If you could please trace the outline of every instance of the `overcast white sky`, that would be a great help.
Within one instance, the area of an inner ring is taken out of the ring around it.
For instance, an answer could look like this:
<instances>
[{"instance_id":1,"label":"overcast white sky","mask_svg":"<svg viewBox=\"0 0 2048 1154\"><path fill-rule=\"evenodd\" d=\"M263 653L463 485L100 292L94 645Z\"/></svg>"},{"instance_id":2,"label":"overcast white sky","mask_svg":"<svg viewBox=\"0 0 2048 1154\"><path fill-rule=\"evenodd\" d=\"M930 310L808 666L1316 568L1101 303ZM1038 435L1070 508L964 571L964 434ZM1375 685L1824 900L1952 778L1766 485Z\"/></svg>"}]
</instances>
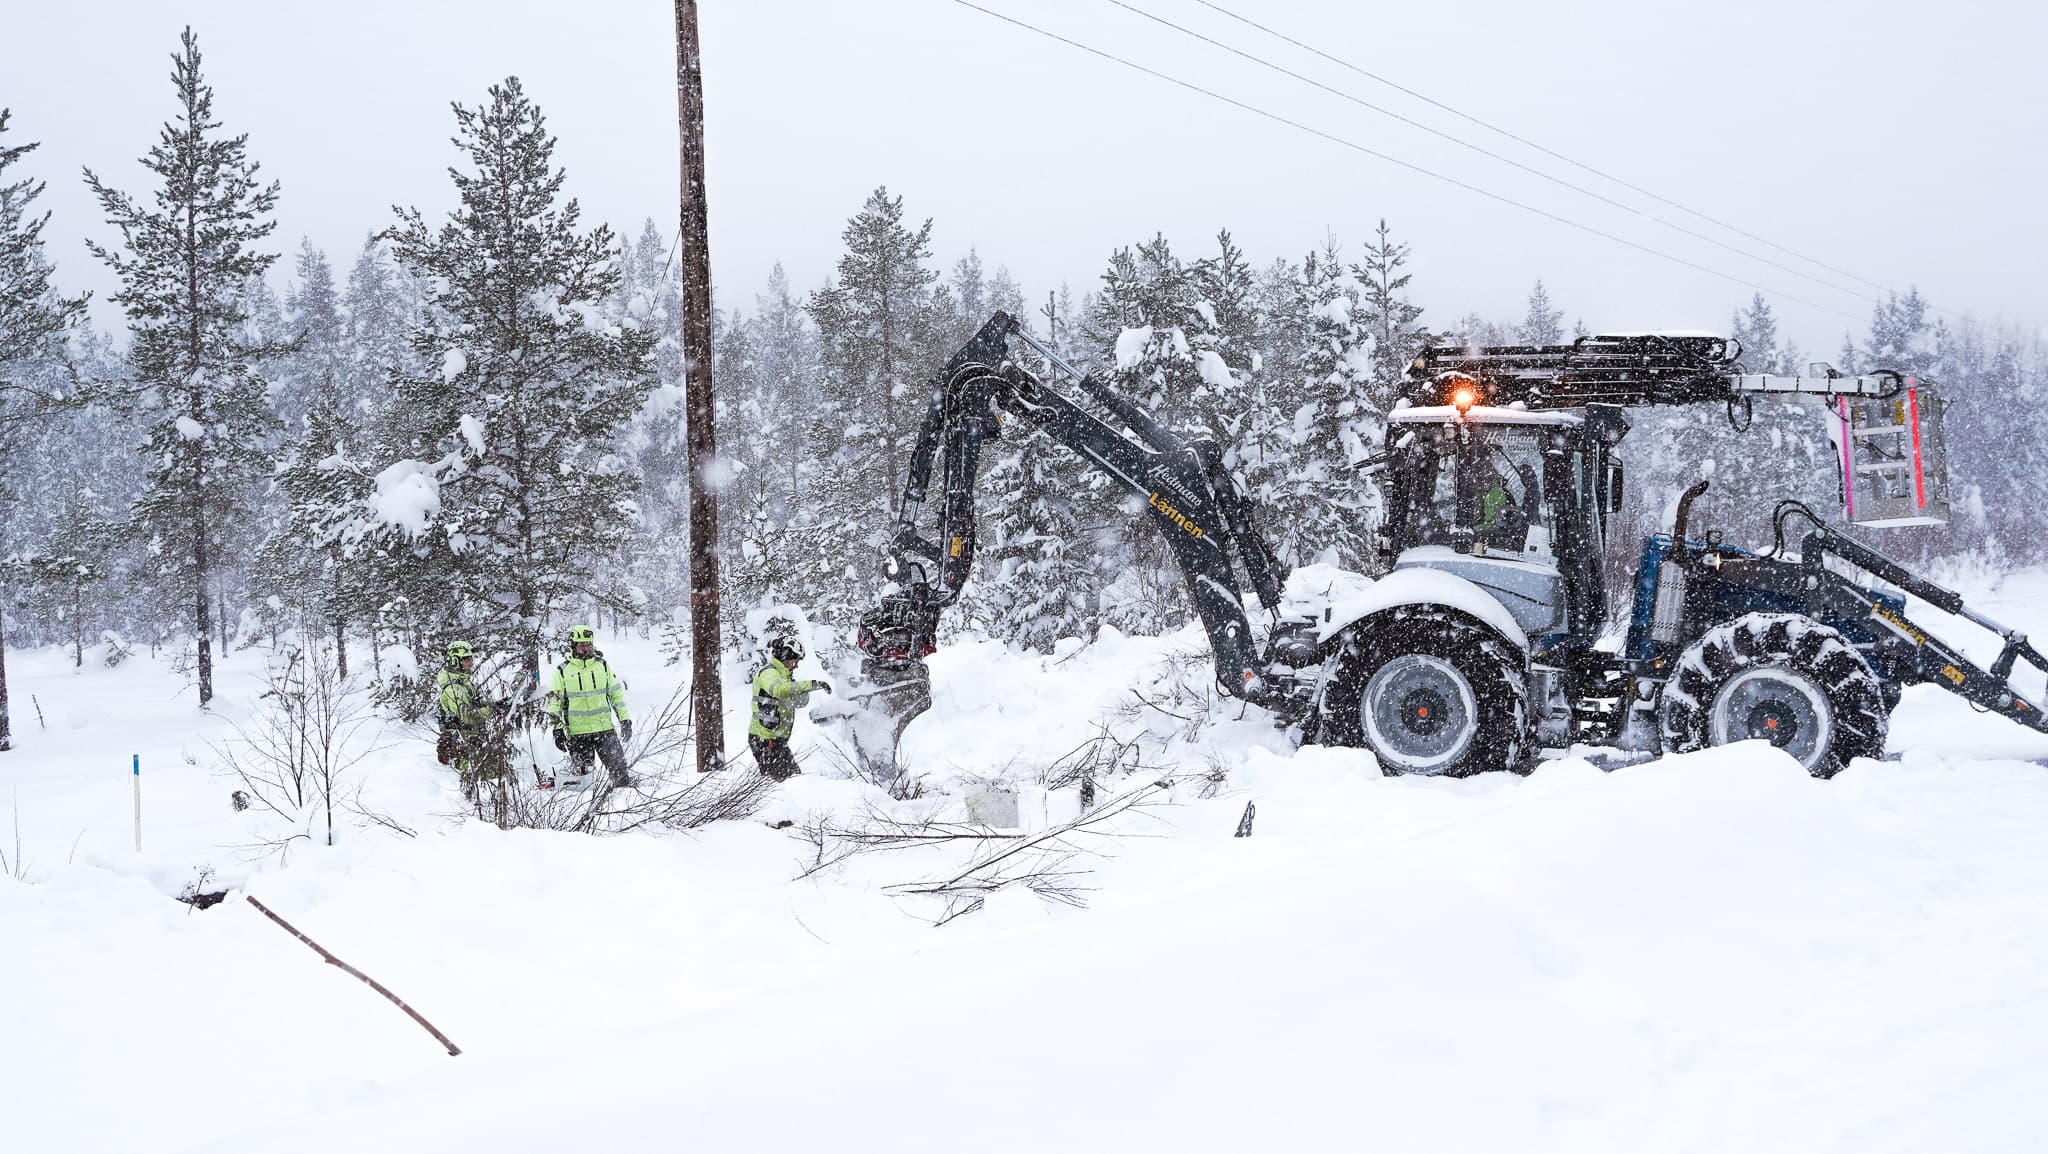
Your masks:
<instances>
[{"instance_id":1,"label":"overcast white sky","mask_svg":"<svg viewBox=\"0 0 2048 1154\"><path fill-rule=\"evenodd\" d=\"M1414 295L1440 323L1471 309L1508 318L1540 275L1560 305L1595 329L1720 328L1748 287L1607 242L1051 42L947 0L705 0L700 7L705 58L713 265L721 306L747 305L778 258L801 289L829 276L845 219L879 183L934 220L938 256L947 266L971 244L1039 297L1062 281L1090 288L1111 249L1164 231L1191 257L1227 226L1258 263L1304 253L1332 231L1354 250L1382 214L1414 248ZM1940 307L2039 325L2048 320L2048 234L2036 216L2048 172L2038 59L2048 25L2039 3L1750 0L1674 5L1642 0L1445 0L1403 5L1315 0L1217 0L1339 57L1841 270L1898 288L1917 283ZM66 287L111 288L81 238L111 239L77 176L83 165L132 190L146 188L135 161L173 110L167 60L183 23L197 28L222 117L282 185L280 249L308 235L343 268L395 203L438 209L450 202L450 101L480 102L489 83L517 73L550 116L571 185L590 217L633 228L650 215L673 233L677 185L672 6L659 0L366 0L318 5L267 0L5 0L10 31L0 101L16 112L10 142L43 141L25 167L50 181L51 248ZM1864 329L1868 301L1675 232L1458 148L1097 0L975 0L1319 129L1767 288L1808 352L1832 355L1845 328ZM1869 288L1608 185L1184 0L1129 0L1181 24L1748 250L1868 294Z\"/></svg>"}]
</instances>

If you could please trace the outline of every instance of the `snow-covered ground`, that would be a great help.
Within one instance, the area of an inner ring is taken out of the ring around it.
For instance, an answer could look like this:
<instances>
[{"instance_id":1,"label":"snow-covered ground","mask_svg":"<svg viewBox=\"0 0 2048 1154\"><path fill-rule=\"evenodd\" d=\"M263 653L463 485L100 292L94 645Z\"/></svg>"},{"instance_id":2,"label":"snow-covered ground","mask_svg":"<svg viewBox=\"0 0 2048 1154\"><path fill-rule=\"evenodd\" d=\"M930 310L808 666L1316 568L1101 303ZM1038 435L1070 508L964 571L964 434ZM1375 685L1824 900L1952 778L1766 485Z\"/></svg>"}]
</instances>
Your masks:
<instances>
[{"instance_id":1,"label":"snow-covered ground","mask_svg":"<svg viewBox=\"0 0 2048 1154\"><path fill-rule=\"evenodd\" d=\"M1019 888L937 929L938 906L885 888L936 875L961 849L868 855L798 881L807 844L769 820L954 805L942 798L900 803L834 774L823 748L758 818L671 836L503 832L470 819L426 740L398 736L369 763L364 800L417 829L416 838L344 823L342 843L252 865L238 851L252 818L231 812L210 745L250 712L264 651L226 660L218 710L199 716L181 676L145 659L75 673L59 651L8 654L18 751L0 756L0 845L27 858L27 883L0 879L0 1146L25 1152L92 1151L1030 1150L2009 1151L2048 1144L2048 768L2048 740L1928 688L1910 690L1893 724L1892 757L1816 782L1770 748L1741 746L1603 772L1576 758L1465 781L1381 777L1365 753L1290 746L1256 716L1167 692L1199 633L1027 656L982 643L947 647L933 662L937 705L906 734L905 755L931 785L954 794L990 778L1021 784L1027 828L1073 812L1072 794L1036 785L1044 769L1097 732L1148 733L1147 768L1184 775L1169 803L1128 817L1087 868L1088 908L1049 905ZM207 864L419 1008L466 1051L453 1059L395 1009L234 899L203 912L169 900ZM674 686L650 643L605 642L644 717ZM2010 578L1981 604L2048 636L2048 575ZM130 758L144 765L144 849L132 848ZM1258 807L1253 837L1231 837L1248 800ZM737 739L745 697L727 692Z\"/></svg>"}]
</instances>

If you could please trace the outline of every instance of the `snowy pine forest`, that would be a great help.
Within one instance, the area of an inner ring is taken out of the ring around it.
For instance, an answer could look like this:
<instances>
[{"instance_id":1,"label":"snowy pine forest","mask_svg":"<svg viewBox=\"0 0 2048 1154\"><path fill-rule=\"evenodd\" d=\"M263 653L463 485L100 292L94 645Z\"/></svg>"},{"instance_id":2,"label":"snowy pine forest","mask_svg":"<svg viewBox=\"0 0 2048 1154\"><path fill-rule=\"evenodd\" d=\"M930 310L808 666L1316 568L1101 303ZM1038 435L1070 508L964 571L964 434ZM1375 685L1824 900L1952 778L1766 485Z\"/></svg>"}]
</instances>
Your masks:
<instances>
[{"instance_id":1,"label":"snowy pine forest","mask_svg":"<svg viewBox=\"0 0 2048 1154\"><path fill-rule=\"evenodd\" d=\"M292 194L263 177L262 148L215 112L197 41L187 34L173 85L132 116L162 120L161 140L141 160L112 156L85 175L105 215L89 253L53 253L39 238L38 170L33 125L6 124L0 154L4 391L0 391L0 600L7 646L69 645L77 662L170 651L207 701L214 654L298 635L355 643L385 699L415 713L425 701L416 671L458 634L536 667L554 634L574 618L683 639L688 608L677 267L672 237L655 220L621 228L584 220L538 101L515 78L456 103L448 161L460 207L446 215L408 208L364 222L361 248L334 255L278 235L277 210ZM870 597L930 373L997 308L1011 312L1069 360L1101 367L1168 424L1213 436L1260 511L1281 560L1366 567L1378 511L1355 466L1376 450L1402 368L1425 342L1555 342L1629 318L1580 318L1533 270L1523 316L1480 317L1432 285L1430 258L1362 204L1350 236L1303 236L1298 254L1245 253L1225 227L1212 236L1135 238L1057 286L1017 284L1001 257L1029 235L992 237L943 253L911 190L879 187L847 217L835 276L808 287L766 268L758 284L715 286L725 631L738 647L749 608L789 603L843 629ZM1951 528L1894 535L1892 551L1927 563L1974 553L2003 568L2042 560L2048 541L2037 525L2048 425L2004 416L2048 391L2048 350L2036 332L1937 312L1911 291L1876 306L1866 330L1793 339L1761 293L1699 322L1739 338L1751 371L1798 372L1810 361L1905 370L1938 381L1952 401L1950 464L1962 514ZM1097 472L1028 430L1011 430L984 458L983 561L951 629L1045 652L1063 637L1161 633L1184 622L1186 595L1161 545ZM1700 515L1735 540L1759 539L1770 499L1836 500L1837 473L1815 410L1764 405L1745 433L1711 408L1636 413L1625 537L1667 523L1675 493L1702 476L1714 482ZM66 264L90 258L116 273L125 328L98 328L66 284Z\"/></svg>"}]
</instances>

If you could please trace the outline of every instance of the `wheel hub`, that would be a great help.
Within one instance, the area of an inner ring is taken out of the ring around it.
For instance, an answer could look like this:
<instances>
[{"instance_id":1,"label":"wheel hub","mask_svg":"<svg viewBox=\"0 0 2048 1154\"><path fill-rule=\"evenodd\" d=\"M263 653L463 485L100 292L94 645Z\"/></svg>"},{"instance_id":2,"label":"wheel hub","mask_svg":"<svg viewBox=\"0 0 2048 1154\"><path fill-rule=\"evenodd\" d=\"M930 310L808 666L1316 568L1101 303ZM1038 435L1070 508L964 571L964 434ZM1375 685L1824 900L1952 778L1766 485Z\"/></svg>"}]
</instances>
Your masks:
<instances>
[{"instance_id":1,"label":"wheel hub","mask_svg":"<svg viewBox=\"0 0 2048 1154\"><path fill-rule=\"evenodd\" d=\"M1441 731L1447 720L1448 706L1441 694L1432 688L1419 687L1406 694L1401 703L1401 722L1408 731L1420 736L1431 736Z\"/></svg>"},{"instance_id":2,"label":"wheel hub","mask_svg":"<svg viewBox=\"0 0 2048 1154\"><path fill-rule=\"evenodd\" d=\"M1765 667L1747 670L1732 678L1717 694L1710 711L1713 745L1752 739L1765 740L1795 757L1810 771L1827 755L1832 739L1833 711L1824 692L1801 672L1781 667Z\"/></svg>"},{"instance_id":3,"label":"wheel hub","mask_svg":"<svg viewBox=\"0 0 2048 1154\"><path fill-rule=\"evenodd\" d=\"M1369 680L1360 699L1361 724L1372 749L1390 768L1403 772L1429 774L1447 770L1465 755L1479 729L1475 696L1467 678L1450 662L1430 655L1408 654L1395 657L1377 670Z\"/></svg>"},{"instance_id":4,"label":"wheel hub","mask_svg":"<svg viewBox=\"0 0 2048 1154\"><path fill-rule=\"evenodd\" d=\"M1799 717L1781 701L1771 700L1759 704L1750 710L1746 720L1748 737L1767 740L1782 748L1792 743L1796 738L1799 728Z\"/></svg>"}]
</instances>

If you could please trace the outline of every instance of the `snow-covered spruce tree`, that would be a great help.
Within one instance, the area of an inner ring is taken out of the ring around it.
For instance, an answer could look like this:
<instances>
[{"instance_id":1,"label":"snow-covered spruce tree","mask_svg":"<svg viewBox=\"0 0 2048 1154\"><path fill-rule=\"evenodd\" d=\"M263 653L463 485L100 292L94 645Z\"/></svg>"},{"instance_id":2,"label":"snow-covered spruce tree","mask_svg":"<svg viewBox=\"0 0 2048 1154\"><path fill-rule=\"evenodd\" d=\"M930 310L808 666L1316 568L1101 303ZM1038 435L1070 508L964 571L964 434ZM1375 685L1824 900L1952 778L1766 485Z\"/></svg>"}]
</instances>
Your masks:
<instances>
[{"instance_id":1,"label":"snow-covered spruce tree","mask_svg":"<svg viewBox=\"0 0 2048 1154\"><path fill-rule=\"evenodd\" d=\"M121 527L110 517L105 504L93 490L77 483L75 476L54 528L35 552L16 559L29 593L30 611L41 621L59 623L74 650L74 666L83 666L83 640L89 623L98 621L104 610L103 588L112 575L113 554L121 539Z\"/></svg>"},{"instance_id":2,"label":"snow-covered spruce tree","mask_svg":"<svg viewBox=\"0 0 2048 1154\"><path fill-rule=\"evenodd\" d=\"M925 410L927 373L936 367L920 363L920 338L927 335L933 284L939 274L925 266L930 256L930 219L913 229L905 224L902 197L889 198L886 188L876 188L843 232L846 253L839 260L835 282L813 294L808 309L817 327L821 366L821 448L836 467L837 503L846 510L858 531L880 530L884 519L896 511L905 456Z\"/></svg>"},{"instance_id":3,"label":"snow-covered spruce tree","mask_svg":"<svg viewBox=\"0 0 2048 1154\"><path fill-rule=\"evenodd\" d=\"M816 326L820 369L817 407L810 448L819 465L805 499L806 516L815 520L820 549L796 562L806 568L801 580L817 585L824 597L813 605L814 618L838 627L850 626L858 610L852 580L872 571L889 539L888 527L899 507L904 468L928 399L929 375L938 367L925 361L932 341L931 307L937 271L929 269L931 221L912 228L905 224L902 199L878 187L842 232L846 248L833 283L814 293L806 306Z\"/></svg>"},{"instance_id":4,"label":"snow-covered spruce tree","mask_svg":"<svg viewBox=\"0 0 2048 1154\"><path fill-rule=\"evenodd\" d=\"M1191 339L1191 330L1202 323L1194 277L1162 234L1152 240L1113 252L1086 315L1083 337L1089 360L1114 367L1114 386L1160 421L1179 432L1207 432L1196 407L1204 363ZM1124 632L1152 634L1178 626L1189 610L1184 585L1167 544L1148 520L1143 498L1130 496L1093 468L1086 469L1086 491L1113 512L1104 519L1111 529L1090 550L1101 588L1101 620ZM1211 352L1211 374L1224 363Z\"/></svg>"},{"instance_id":5,"label":"snow-covered spruce tree","mask_svg":"<svg viewBox=\"0 0 2048 1154\"><path fill-rule=\"evenodd\" d=\"M1257 326L1255 307L1256 280L1242 250L1236 246L1227 229L1217 235L1218 253L1197 260L1189 269L1195 312L1188 325L1188 339L1197 361L1199 380L1192 397L1194 428L1215 441L1224 454L1226 467L1241 472L1244 444L1254 424L1263 418L1256 402L1254 381L1263 365L1256 346Z\"/></svg>"},{"instance_id":6,"label":"snow-covered spruce tree","mask_svg":"<svg viewBox=\"0 0 2048 1154\"><path fill-rule=\"evenodd\" d=\"M1954 535L1971 549L2029 555L2038 543L2023 535L2008 535L2007 513L2014 507L2038 506L2048 495L2047 473L2039 466L2045 446L2027 422L2012 421L2009 407L2025 388L2024 357L2009 331L1989 329L1967 318L1959 324L1937 326L1934 379L1944 396L1957 403L1948 411L1945 423L1950 447L1948 457L1955 506ZM2002 397L1986 392L1990 387L2001 387Z\"/></svg>"},{"instance_id":7,"label":"snow-covered spruce tree","mask_svg":"<svg viewBox=\"0 0 2048 1154\"><path fill-rule=\"evenodd\" d=\"M35 141L12 146L5 140L11 111L0 107L0 450L9 447L8 435L17 424L66 400L66 394L46 387L26 369L61 359L63 335L84 314L85 297L60 297L52 282L53 268L45 256L41 236L49 214L34 215L33 204L45 189L43 182L26 178L10 179L8 170L39 146Z\"/></svg>"},{"instance_id":8,"label":"snow-covered spruce tree","mask_svg":"<svg viewBox=\"0 0 2048 1154\"><path fill-rule=\"evenodd\" d=\"M1733 312L1729 332L1741 347L1741 360L1748 371L1760 373L1799 373L1805 367L1792 364L1797 351L1780 344L1778 323L1768 300L1759 292L1754 294L1749 305Z\"/></svg>"},{"instance_id":9,"label":"snow-covered spruce tree","mask_svg":"<svg viewBox=\"0 0 2048 1154\"><path fill-rule=\"evenodd\" d=\"M1282 463L1258 495L1266 537L1283 561L1296 566L1325 558L1353 569L1365 565L1372 533L1379 522L1378 490L1361 479L1356 469L1383 441L1384 413L1369 404L1373 342L1358 305L1359 285L1346 271L1334 239L1304 259L1292 289L1293 347L1272 375L1278 383L1276 415L1284 420Z\"/></svg>"},{"instance_id":10,"label":"snow-covered spruce tree","mask_svg":"<svg viewBox=\"0 0 2048 1154\"><path fill-rule=\"evenodd\" d=\"M282 350L245 337L245 290L276 258L254 247L271 233L279 186L258 184L258 165L246 156L246 137L220 134L196 39L188 27L172 64L179 111L141 162L158 183L144 202L86 173L87 183L123 239L120 251L89 242L89 246L119 277L123 288L113 297L127 312L131 331L130 361L152 424L143 450L152 463L147 491L135 508L164 595L192 606L200 705L212 701L213 584L226 544L247 520L251 482L268 463L262 448L273 423L267 404L267 386L256 367Z\"/></svg>"},{"instance_id":11,"label":"snow-covered spruce tree","mask_svg":"<svg viewBox=\"0 0 2048 1154\"><path fill-rule=\"evenodd\" d=\"M457 143L474 170L451 172L461 204L437 229L412 208L386 234L401 265L428 286L426 308L411 338L421 369L397 377L397 406L412 433L404 459L384 470L375 481L384 537L402 536L428 571L406 575L435 587L389 590L423 605L459 605L460 620L418 620L414 631L435 646L454 628L519 655L529 676L537 673L552 615L597 604L637 610L615 555L637 527L636 477L620 453L619 434L655 388L650 357L655 338L643 328L603 315L620 277L615 237L604 225L582 232L578 202L561 198L567 174L551 165L555 141L517 78L508 78L477 108L456 105Z\"/></svg>"},{"instance_id":12,"label":"snow-covered spruce tree","mask_svg":"<svg viewBox=\"0 0 2048 1154\"><path fill-rule=\"evenodd\" d=\"M297 433L317 391L340 387L348 375L347 323L331 265L323 252L304 239L294 259L293 279L279 322L284 332L296 339L295 351L281 359L273 374L273 406L287 435Z\"/></svg>"},{"instance_id":13,"label":"snow-covered spruce tree","mask_svg":"<svg viewBox=\"0 0 2048 1154\"><path fill-rule=\"evenodd\" d=\"M139 444L148 419L126 407L98 398L40 423L35 437L26 440L7 462L16 499L0 518L0 554L43 554L53 539L64 534L78 489L87 484L99 504L121 527L108 561L109 579L84 591L94 632L114 632L154 641L189 627L189 607L164 604L136 535L129 530L127 513L146 489L148 462L132 452L109 452L107 447ZM98 383L129 379L126 361L116 341L96 331L88 320L77 324L68 343L69 364L50 367L51 376L76 376L91 397ZM38 612L40 620L16 619L14 633L26 632L39 645L71 641L67 621Z\"/></svg>"},{"instance_id":14,"label":"snow-covered spruce tree","mask_svg":"<svg viewBox=\"0 0 2048 1154\"><path fill-rule=\"evenodd\" d=\"M1514 326L1493 321L1474 311L1465 314L1452 323L1442 336L1445 341L1453 341L1462 347L1477 347L1516 344L1518 339L1514 331Z\"/></svg>"},{"instance_id":15,"label":"snow-covered spruce tree","mask_svg":"<svg viewBox=\"0 0 2048 1154\"><path fill-rule=\"evenodd\" d=\"M987 471L984 489L1001 495L1001 510L992 527L991 540L968 591L968 615L994 638L1048 653L1057 641L1071 636L1091 640L1098 620L1102 575L1089 534L1090 520L1102 516L1099 500L1091 500L1086 487L1076 480L1093 469L1072 452L1011 422Z\"/></svg>"},{"instance_id":16,"label":"snow-covered spruce tree","mask_svg":"<svg viewBox=\"0 0 2048 1154\"><path fill-rule=\"evenodd\" d=\"M663 239L653 219L645 220L638 240L622 248L622 271L613 314L658 334L652 361L661 389L637 416L628 438L643 482L640 496L647 553L638 582L658 600L674 601L661 590L687 587L688 471L684 418L680 283L670 270L671 244ZM728 394L721 381L714 381L717 400L723 404Z\"/></svg>"},{"instance_id":17,"label":"snow-covered spruce tree","mask_svg":"<svg viewBox=\"0 0 2048 1154\"><path fill-rule=\"evenodd\" d=\"M9 500L5 463L15 458L18 434L25 431L27 421L68 400L71 394L62 383L51 383L52 359L61 362L62 335L84 311L84 298L63 298L55 291L40 239L48 215L31 216L31 206L45 186L39 181L8 178L8 169L37 146L33 143L10 145L4 139L11 113L0 107L0 503ZM0 752L12 747L5 672L4 621L0 621Z\"/></svg>"},{"instance_id":18,"label":"snow-covered spruce tree","mask_svg":"<svg viewBox=\"0 0 2048 1154\"><path fill-rule=\"evenodd\" d=\"M1409 245L1393 242L1387 221L1380 219L1374 239L1352 271L1361 288L1362 322L1372 338L1370 383L1364 400L1375 412L1387 413L1396 399L1407 366L1432 336L1420 320L1424 309L1408 301L1407 288L1413 274L1401 271L1407 264Z\"/></svg>"},{"instance_id":19,"label":"snow-covered spruce tree","mask_svg":"<svg viewBox=\"0 0 2048 1154\"><path fill-rule=\"evenodd\" d=\"M1200 365L1188 329L1201 320L1196 308L1199 293L1191 273L1161 234L1151 240L1113 253L1087 319L1087 338L1096 360L1114 365L1118 386L1156 418L1177 429L1188 429L1195 418L1195 396L1202 383Z\"/></svg>"},{"instance_id":20,"label":"snow-covered spruce tree","mask_svg":"<svg viewBox=\"0 0 2048 1154\"><path fill-rule=\"evenodd\" d=\"M720 489L720 574L721 604L732 611L723 614L722 631L729 643L742 636L737 621L758 597L762 587L775 579L774 567L767 555L766 540L774 534L765 514L765 504L756 469L766 455L760 436L760 422L766 417L756 372L752 326L743 314L736 310L729 314L713 311L714 415L719 430L720 464L724 479ZM679 615L669 626L665 644L672 659L680 661L687 650L687 616Z\"/></svg>"},{"instance_id":21,"label":"snow-covered spruce tree","mask_svg":"<svg viewBox=\"0 0 2048 1154\"><path fill-rule=\"evenodd\" d=\"M370 420L389 405L392 375L416 362L408 337L418 311L418 294L409 277L394 266L382 242L373 236L366 239L350 271L343 297L345 361L336 381L344 404L356 419Z\"/></svg>"},{"instance_id":22,"label":"snow-covered spruce tree","mask_svg":"<svg viewBox=\"0 0 2048 1154\"><path fill-rule=\"evenodd\" d=\"M674 247L651 218L644 221L638 239L621 246L620 280L605 313L617 323L645 328L657 335L651 360L658 386L622 435L622 443L639 478L640 531L632 547L628 573L632 588L651 606L669 607L665 629L687 642L688 623L689 479L681 333L681 286L672 262ZM727 428L728 389L723 379L723 351L727 337L724 314L713 311L713 388L716 426ZM721 463L727 457L721 440Z\"/></svg>"},{"instance_id":23,"label":"snow-covered spruce tree","mask_svg":"<svg viewBox=\"0 0 2048 1154\"><path fill-rule=\"evenodd\" d=\"M729 619L731 629L744 629L742 610L775 602L817 606L846 599L844 538L832 532L832 502L811 499L818 488L819 465L807 449L819 431L813 428L819 380L817 341L801 304L793 297L783 269L777 264L750 320L731 328L744 331L745 370L720 378L721 389L731 380L739 390L721 427L722 452L731 462L734 477L727 491L721 528L729 533L721 576L728 602L737 610ZM736 346L726 357L742 355Z\"/></svg>"},{"instance_id":24,"label":"snow-covered spruce tree","mask_svg":"<svg viewBox=\"0 0 2048 1154\"><path fill-rule=\"evenodd\" d=\"M2048 351L2039 334L2004 325L1987 328L1967 322L1942 335L1943 355L1934 378L1947 396L1956 401L1948 416L1949 459L1959 526L1978 536L1985 546L2014 558L2034 562L2048 554L2048 536L2043 533L2036 511L2048 503L2048 433L2038 421L2013 419L2013 414L2038 411L2048 400Z\"/></svg>"},{"instance_id":25,"label":"snow-covered spruce tree","mask_svg":"<svg viewBox=\"0 0 2048 1154\"><path fill-rule=\"evenodd\" d=\"M313 393L298 436L286 444L275 478L275 493L284 509L278 526L258 550L253 568L253 592L266 603L273 599L307 632L331 630L339 677L348 677L346 645L350 622L365 619L375 607L365 595L367 569L356 560L354 536L363 504L373 490L372 471L365 459L362 431L345 404L341 388L330 374Z\"/></svg>"},{"instance_id":26,"label":"snow-covered spruce tree","mask_svg":"<svg viewBox=\"0 0 2048 1154\"><path fill-rule=\"evenodd\" d=\"M1549 295L1542 281L1537 279L1527 299L1524 316L1516 328L1515 335L1518 343L1534 345L1555 345L1563 342L1565 335L1563 323L1563 311L1552 307Z\"/></svg>"},{"instance_id":27,"label":"snow-covered spruce tree","mask_svg":"<svg viewBox=\"0 0 2048 1154\"><path fill-rule=\"evenodd\" d=\"M999 310L1007 312L1023 321L1028 321L1026 300L1022 289L1016 282L1006 265L998 265L996 271L987 280L984 295L983 307L989 313ZM980 318L985 322L987 314Z\"/></svg>"},{"instance_id":28,"label":"snow-covered spruce tree","mask_svg":"<svg viewBox=\"0 0 2048 1154\"><path fill-rule=\"evenodd\" d=\"M970 246L968 254L956 262L949 284L966 329L961 335L963 340L988 320L993 310L989 297L989 287L982 262L976 250Z\"/></svg>"}]
</instances>

